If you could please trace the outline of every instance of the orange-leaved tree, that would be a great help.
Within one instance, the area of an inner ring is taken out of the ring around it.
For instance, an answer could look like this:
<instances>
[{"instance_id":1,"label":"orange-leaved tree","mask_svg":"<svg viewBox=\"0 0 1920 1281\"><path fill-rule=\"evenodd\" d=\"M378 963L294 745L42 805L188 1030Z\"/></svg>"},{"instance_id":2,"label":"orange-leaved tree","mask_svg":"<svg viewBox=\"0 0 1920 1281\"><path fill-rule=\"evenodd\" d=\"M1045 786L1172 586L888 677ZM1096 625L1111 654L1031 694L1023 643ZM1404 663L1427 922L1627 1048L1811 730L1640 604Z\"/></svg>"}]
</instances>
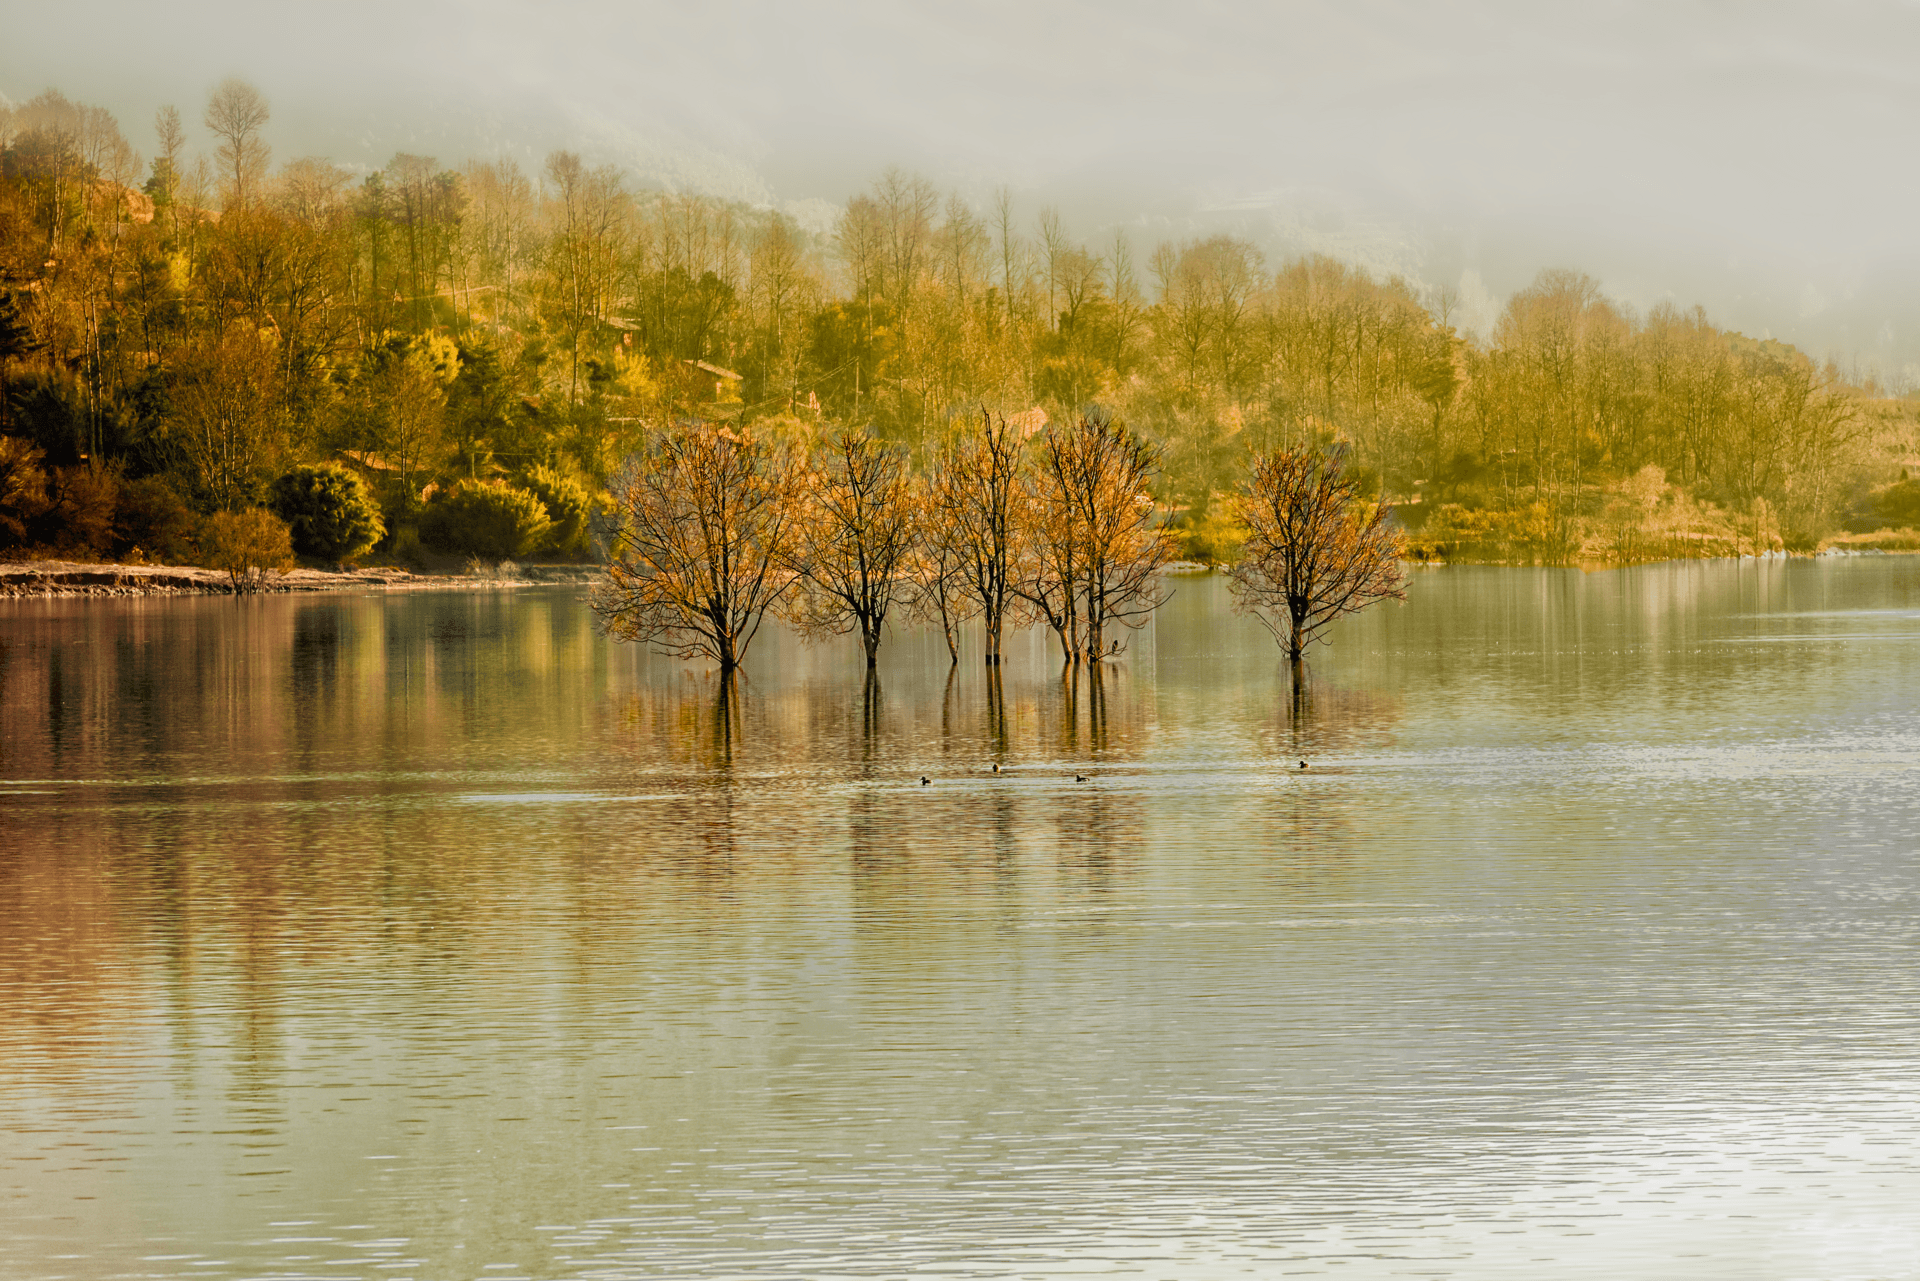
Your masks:
<instances>
[{"instance_id":1,"label":"orange-leaved tree","mask_svg":"<svg viewBox=\"0 0 1920 1281\"><path fill-rule=\"evenodd\" d=\"M1159 526L1150 486L1158 474L1159 450L1121 425L1100 415L1083 415L1074 425L1049 427L1036 457L1024 511L1030 551L1014 590L1045 618L1060 640L1065 661L1094 663L1118 653L1122 645L1112 629L1140 627L1162 600L1159 572L1173 557L1173 536Z\"/></svg>"},{"instance_id":2,"label":"orange-leaved tree","mask_svg":"<svg viewBox=\"0 0 1920 1281\"><path fill-rule=\"evenodd\" d=\"M799 577L790 612L793 623L805 633L837 635L858 628L869 669L875 667L882 631L891 607L909 594L912 583L905 573L915 542L916 513L903 451L856 429L845 429L818 450L804 485L793 563Z\"/></svg>"},{"instance_id":3,"label":"orange-leaved tree","mask_svg":"<svg viewBox=\"0 0 1920 1281\"><path fill-rule=\"evenodd\" d=\"M701 422L659 433L613 484L613 526L608 539L608 582L593 593L592 604L608 633L619 639L650 643L679 658L709 658L727 676L738 666L768 613L795 584L792 562L798 519L798 469L790 456L749 435Z\"/></svg>"},{"instance_id":4,"label":"orange-leaved tree","mask_svg":"<svg viewBox=\"0 0 1920 1281\"><path fill-rule=\"evenodd\" d=\"M936 460L929 485L930 515L955 564L960 594L984 621L985 664L996 667L1001 661L1001 642L1005 625L1022 604L1014 592L1027 551L1023 480L1027 432L1004 418L984 413L978 426L966 426Z\"/></svg>"}]
</instances>

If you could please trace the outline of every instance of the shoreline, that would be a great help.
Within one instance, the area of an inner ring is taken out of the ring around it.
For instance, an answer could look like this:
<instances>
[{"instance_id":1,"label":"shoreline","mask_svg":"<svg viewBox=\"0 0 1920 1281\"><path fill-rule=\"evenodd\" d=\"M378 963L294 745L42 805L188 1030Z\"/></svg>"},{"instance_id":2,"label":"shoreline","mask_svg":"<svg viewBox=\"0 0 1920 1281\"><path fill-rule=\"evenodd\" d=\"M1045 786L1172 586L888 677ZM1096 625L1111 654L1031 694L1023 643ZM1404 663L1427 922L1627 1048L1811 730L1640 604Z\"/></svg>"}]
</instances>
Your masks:
<instances>
[{"instance_id":1,"label":"shoreline","mask_svg":"<svg viewBox=\"0 0 1920 1281\"><path fill-rule=\"evenodd\" d=\"M0 600L70 598L132 598L165 596L236 595L227 572L191 566L143 565L47 560L43 561L0 561ZM508 574L419 573L400 567L370 567L342 572L301 568L270 576L255 589L263 594L377 590L386 591L452 590L477 587L510 588L591 583L601 576L598 567L589 565L518 566Z\"/></svg>"},{"instance_id":2,"label":"shoreline","mask_svg":"<svg viewBox=\"0 0 1920 1281\"><path fill-rule=\"evenodd\" d=\"M0 601L72 598L130 598L237 594L226 571L189 566L45 560L37 561L0 561ZM416 572L402 567L386 566L337 571L300 568L271 576L255 590L263 594L316 593L343 591L437 591L479 588L517 588L564 585L589 586L604 576L598 565L518 565L505 574ZM1916 554L1902 549L1827 547L1816 552L1795 554L1778 551L1729 557L1679 557L1656 561L1576 562L1558 567L1598 571L1662 564L1720 560L1761 561ZM1543 568L1522 562L1430 559L1404 560L1408 570L1471 565ZM1175 561L1160 570L1166 576L1191 576L1221 572L1221 567L1193 561Z\"/></svg>"}]
</instances>

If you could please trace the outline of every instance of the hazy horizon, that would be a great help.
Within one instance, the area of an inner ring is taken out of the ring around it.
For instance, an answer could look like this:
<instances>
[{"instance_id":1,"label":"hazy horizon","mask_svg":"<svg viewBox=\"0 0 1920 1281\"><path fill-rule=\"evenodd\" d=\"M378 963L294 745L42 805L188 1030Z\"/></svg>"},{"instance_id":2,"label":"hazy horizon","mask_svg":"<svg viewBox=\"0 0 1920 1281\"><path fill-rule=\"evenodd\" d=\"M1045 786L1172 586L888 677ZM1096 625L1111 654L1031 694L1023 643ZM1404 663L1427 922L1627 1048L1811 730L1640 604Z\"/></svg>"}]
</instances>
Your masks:
<instances>
[{"instance_id":1,"label":"hazy horizon","mask_svg":"<svg viewBox=\"0 0 1920 1281\"><path fill-rule=\"evenodd\" d=\"M863 2L788 8L425 3L402 10L356 0L303 14L266 16L229 0L198 0L164 10L118 5L103 37L99 12L22 8L6 17L0 92L17 104L50 87L112 111L131 141L150 156L154 109L176 104L195 148L209 150L198 119L208 91L229 74L247 78L271 101L274 162L315 154L364 171L408 150L448 164L509 153L528 163L561 146L622 167L637 181L783 207L815 226L894 163L984 206L995 186L1011 186L1028 223L1048 203L1089 241L1127 227L1137 248L1217 229L1247 236L1277 261L1313 250L1459 294L1464 322L1483 331L1506 296L1550 266L1584 271L1641 314L1660 302L1704 306L1719 324L1878 371L1896 386L1920 382L1920 259L1905 217L1917 184L1900 163L1903 127L1920 103L1920 9L1908 4L1624 5L1567 16L1516 4L1215 6L1181 16L1076 3L905 8Z\"/></svg>"}]
</instances>

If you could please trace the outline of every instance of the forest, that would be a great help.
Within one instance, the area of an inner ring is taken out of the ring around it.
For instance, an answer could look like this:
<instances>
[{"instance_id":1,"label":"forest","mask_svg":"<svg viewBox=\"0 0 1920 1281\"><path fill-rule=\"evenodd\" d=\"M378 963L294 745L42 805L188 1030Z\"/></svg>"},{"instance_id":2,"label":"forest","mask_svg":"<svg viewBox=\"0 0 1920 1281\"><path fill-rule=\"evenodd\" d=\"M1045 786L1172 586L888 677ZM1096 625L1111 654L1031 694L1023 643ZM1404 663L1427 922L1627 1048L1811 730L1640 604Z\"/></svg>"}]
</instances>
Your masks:
<instances>
[{"instance_id":1,"label":"forest","mask_svg":"<svg viewBox=\"0 0 1920 1281\"><path fill-rule=\"evenodd\" d=\"M1509 299L1490 334L1462 334L1451 299L1320 256L1276 262L1229 234L1138 246L1124 230L1083 243L1051 208L1027 210L1004 188L983 206L893 168L844 205L830 234L808 231L778 211L657 188L563 150L529 173L512 161L399 155L373 173L271 153L269 100L244 81L228 80L193 114L163 107L137 144L109 113L50 91L0 113L0 555L195 562L246 519L299 522L288 497L319 473L350 475L375 509L359 536L304 551L423 564L470 554L589 560L613 480L665 429L696 422L806 450L856 432L887 443L918 469L985 413L1031 430L1088 419L1121 423L1155 449L1154 518L1184 560L1230 565L1247 535L1227 497L1263 451L1334 445L1370 499L1390 504L1415 558L1565 565L1850 546L1920 550L1915 404L1784 345L1717 328L1699 308L1632 312L1575 270L1549 269Z\"/></svg>"}]
</instances>

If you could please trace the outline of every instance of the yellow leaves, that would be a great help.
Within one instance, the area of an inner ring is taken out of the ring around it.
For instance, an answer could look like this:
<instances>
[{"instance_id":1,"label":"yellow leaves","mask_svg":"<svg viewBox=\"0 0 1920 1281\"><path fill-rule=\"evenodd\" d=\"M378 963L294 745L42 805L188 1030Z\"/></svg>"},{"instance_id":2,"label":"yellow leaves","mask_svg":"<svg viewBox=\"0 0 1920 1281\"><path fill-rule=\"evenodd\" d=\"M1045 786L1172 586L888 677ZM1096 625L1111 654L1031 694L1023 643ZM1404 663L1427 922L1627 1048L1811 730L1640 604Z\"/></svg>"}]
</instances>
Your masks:
<instances>
[{"instance_id":1,"label":"yellow leaves","mask_svg":"<svg viewBox=\"0 0 1920 1281\"><path fill-rule=\"evenodd\" d=\"M1186 558L1206 564L1221 565L1230 563L1237 559L1249 535L1249 530L1229 495L1215 494L1204 515L1199 519L1190 523L1184 532L1183 554Z\"/></svg>"},{"instance_id":2,"label":"yellow leaves","mask_svg":"<svg viewBox=\"0 0 1920 1281\"><path fill-rule=\"evenodd\" d=\"M1665 471L1656 465L1648 464L1622 485L1622 490L1626 497L1643 511L1650 514L1658 507L1667 490Z\"/></svg>"},{"instance_id":3,"label":"yellow leaves","mask_svg":"<svg viewBox=\"0 0 1920 1281\"><path fill-rule=\"evenodd\" d=\"M657 398L660 389L653 375L648 357L628 344L624 343L614 348L613 358L615 370L614 384L619 394L635 399L650 400Z\"/></svg>"},{"instance_id":4,"label":"yellow leaves","mask_svg":"<svg viewBox=\"0 0 1920 1281\"><path fill-rule=\"evenodd\" d=\"M457 346L451 338L439 333L427 333L415 337L411 357L420 363L443 386L450 385L460 372L460 361Z\"/></svg>"}]
</instances>

